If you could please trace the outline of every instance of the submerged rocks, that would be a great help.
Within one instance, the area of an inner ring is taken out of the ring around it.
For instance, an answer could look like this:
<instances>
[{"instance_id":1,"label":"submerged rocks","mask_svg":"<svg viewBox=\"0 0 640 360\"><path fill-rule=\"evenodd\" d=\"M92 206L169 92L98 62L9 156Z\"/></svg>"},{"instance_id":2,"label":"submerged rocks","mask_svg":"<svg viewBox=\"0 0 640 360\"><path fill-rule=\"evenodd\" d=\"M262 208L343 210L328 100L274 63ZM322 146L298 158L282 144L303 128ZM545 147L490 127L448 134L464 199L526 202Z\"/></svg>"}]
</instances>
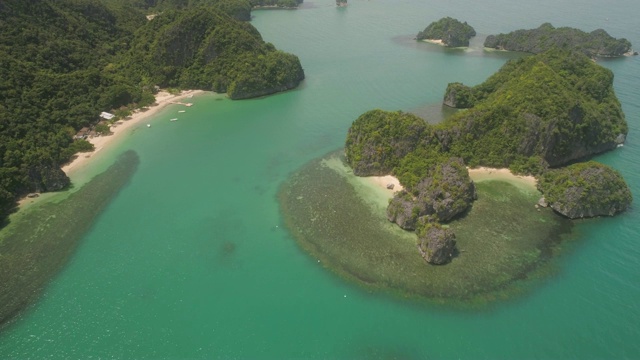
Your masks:
<instances>
[{"instance_id":1,"label":"submerged rocks","mask_svg":"<svg viewBox=\"0 0 640 360\"><path fill-rule=\"evenodd\" d=\"M454 255L457 251L456 246L456 238L453 231L438 224L432 223L425 223L418 233L418 249L423 258L429 263L436 265L441 265L450 262Z\"/></svg>"},{"instance_id":2,"label":"submerged rocks","mask_svg":"<svg viewBox=\"0 0 640 360\"><path fill-rule=\"evenodd\" d=\"M615 170L607 166L593 161L574 164L561 169L551 170L543 175L538 184L539 190L545 194L544 198L555 211L571 219L600 216L612 216L627 209L632 201L632 195L629 188L620 174Z\"/></svg>"}]
</instances>

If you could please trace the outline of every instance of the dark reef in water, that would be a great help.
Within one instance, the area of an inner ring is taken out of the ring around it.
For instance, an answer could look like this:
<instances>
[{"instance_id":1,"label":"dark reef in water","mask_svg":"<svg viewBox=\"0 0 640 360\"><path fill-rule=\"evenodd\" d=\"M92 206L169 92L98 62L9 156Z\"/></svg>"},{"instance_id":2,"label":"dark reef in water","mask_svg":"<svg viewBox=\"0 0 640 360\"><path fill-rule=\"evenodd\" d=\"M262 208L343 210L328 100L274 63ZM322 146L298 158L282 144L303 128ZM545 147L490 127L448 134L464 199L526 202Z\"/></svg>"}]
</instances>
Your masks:
<instances>
[{"instance_id":1,"label":"dark reef in water","mask_svg":"<svg viewBox=\"0 0 640 360\"><path fill-rule=\"evenodd\" d=\"M279 199L285 224L301 247L337 274L369 288L387 291L406 297L414 297L439 302L471 304L506 297L513 292L520 292L524 280L534 276L548 264L560 239L570 232L571 222L556 215L549 209L538 210L534 206L540 194L534 189L525 189L503 181L481 181L477 183L478 199L471 210L462 218L451 222L448 227L455 232L458 252L447 266L428 265L416 249L418 245L414 234L402 230L385 219L384 209L374 209L357 189L358 179L352 174L347 174L348 167L343 165L343 174L327 162L339 163L338 154L332 154L325 158L312 161L290 177L280 190Z\"/></svg>"},{"instance_id":2,"label":"dark reef in water","mask_svg":"<svg viewBox=\"0 0 640 360\"><path fill-rule=\"evenodd\" d=\"M96 176L89 182L65 199L56 203L52 202L36 205L13 218L11 225L3 230L3 236L0 240L0 327L8 322L37 299L47 284L65 265L75 250L79 242L92 225L95 219L126 184L135 172L139 163L138 155L133 151L127 151L121 155L115 163L104 172Z\"/></svg>"}]
</instances>

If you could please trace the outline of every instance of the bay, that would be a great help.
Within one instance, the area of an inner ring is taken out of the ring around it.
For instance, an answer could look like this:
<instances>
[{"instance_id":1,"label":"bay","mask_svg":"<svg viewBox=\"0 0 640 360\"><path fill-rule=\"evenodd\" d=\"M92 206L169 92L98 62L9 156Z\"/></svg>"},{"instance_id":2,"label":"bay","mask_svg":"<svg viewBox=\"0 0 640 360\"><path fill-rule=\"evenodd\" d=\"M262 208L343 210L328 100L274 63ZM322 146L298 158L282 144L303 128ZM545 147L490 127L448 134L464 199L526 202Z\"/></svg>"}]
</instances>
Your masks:
<instances>
[{"instance_id":1,"label":"bay","mask_svg":"<svg viewBox=\"0 0 640 360\"><path fill-rule=\"evenodd\" d=\"M253 23L267 42L299 56L308 79L296 90L259 99L231 101L218 94L193 98L194 105L175 122L168 122L180 108L170 107L153 119L151 128L139 127L104 159L133 148L141 159L136 173L93 225L68 265L51 283L39 301L0 335L0 357L7 358L350 358L640 358L640 304L640 216L635 205L621 216L577 222L575 239L563 245L568 249L556 261L556 272L528 294L480 311L461 311L415 304L379 293L371 293L338 278L299 248L282 225L276 194L281 183L304 164L342 146L350 123L363 112L375 108L410 111L439 117L439 105L447 82L459 81L471 85L481 82L515 54L481 51L482 39L489 34L536 27L544 22L591 31L601 27L615 37L625 37L640 48L639 3L629 0L610 2L591 0L509 2L505 0L487 2L402 0L350 1L347 8L335 8L335 1L308 1L297 11L254 11ZM598 61L615 72L615 89L631 127L626 146L596 158L621 171L637 200L640 193L640 105L640 57ZM468 51L446 49L412 40L416 33L441 16L453 16L474 26L479 35Z\"/></svg>"}]
</instances>

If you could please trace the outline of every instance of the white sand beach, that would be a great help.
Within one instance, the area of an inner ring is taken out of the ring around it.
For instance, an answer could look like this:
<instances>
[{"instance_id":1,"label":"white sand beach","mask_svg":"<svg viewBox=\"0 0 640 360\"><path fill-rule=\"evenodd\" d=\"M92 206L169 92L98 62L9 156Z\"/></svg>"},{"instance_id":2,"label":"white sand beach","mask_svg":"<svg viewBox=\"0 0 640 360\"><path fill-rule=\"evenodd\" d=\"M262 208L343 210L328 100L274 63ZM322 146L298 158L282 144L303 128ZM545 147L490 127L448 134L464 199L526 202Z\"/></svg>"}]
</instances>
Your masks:
<instances>
[{"instance_id":1,"label":"white sand beach","mask_svg":"<svg viewBox=\"0 0 640 360\"><path fill-rule=\"evenodd\" d=\"M365 180L377 186L386 191L391 195L404 189L397 178L391 175L387 175L385 176L374 176L364 177ZM393 188L389 189L387 186L393 183Z\"/></svg>"},{"instance_id":2,"label":"white sand beach","mask_svg":"<svg viewBox=\"0 0 640 360\"><path fill-rule=\"evenodd\" d=\"M444 46L445 46L444 42L442 40L438 39L423 39L422 41L439 45Z\"/></svg>"},{"instance_id":3,"label":"white sand beach","mask_svg":"<svg viewBox=\"0 0 640 360\"><path fill-rule=\"evenodd\" d=\"M468 168L469 175L473 181L494 180L502 180L523 185L532 188L536 188L537 180L532 176L523 176L513 174L509 169L503 168L502 169L483 167L479 167L477 168ZM363 179L368 182L387 192L391 195L404 189L397 178L391 175L387 175L385 176L374 176L364 177ZM390 184L394 184L393 189L389 189L386 187Z\"/></svg>"},{"instance_id":4,"label":"white sand beach","mask_svg":"<svg viewBox=\"0 0 640 360\"><path fill-rule=\"evenodd\" d=\"M536 188L537 180L532 176L526 176L516 175L512 173L509 169L503 168L499 169L495 168L481 167L476 168L469 168L468 171L470 176L472 180L476 181L489 180L502 180L519 183L531 187Z\"/></svg>"},{"instance_id":5,"label":"white sand beach","mask_svg":"<svg viewBox=\"0 0 640 360\"><path fill-rule=\"evenodd\" d=\"M173 104L185 104L180 100L205 92L201 90L187 90L177 94L171 94L165 91L161 91L156 94L155 103L151 106L144 109L137 109L127 120L120 120L111 126L111 134L104 136L95 136L88 139L94 146L94 152L78 153L76 158L69 163L63 166L62 169L68 176L88 163L94 155L110 145L115 140L132 129L135 125L143 123L143 120L147 120L152 117L167 106Z\"/></svg>"}]
</instances>

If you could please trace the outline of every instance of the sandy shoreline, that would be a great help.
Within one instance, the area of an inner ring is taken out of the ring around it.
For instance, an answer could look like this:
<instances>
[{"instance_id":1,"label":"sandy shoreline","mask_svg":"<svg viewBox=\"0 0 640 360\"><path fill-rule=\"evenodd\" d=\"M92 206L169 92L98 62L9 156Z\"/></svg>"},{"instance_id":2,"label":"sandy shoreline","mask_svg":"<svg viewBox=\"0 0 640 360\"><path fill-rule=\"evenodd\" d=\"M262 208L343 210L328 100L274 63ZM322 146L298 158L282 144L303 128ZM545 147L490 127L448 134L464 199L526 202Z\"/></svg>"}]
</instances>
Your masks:
<instances>
[{"instance_id":1,"label":"sandy shoreline","mask_svg":"<svg viewBox=\"0 0 640 360\"><path fill-rule=\"evenodd\" d=\"M91 143L94 145L94 152L78 153L76 158L69 163L63 166L62 169L69 177L74 172L86 165L96 153L109 146L113 141L129 131L137 124L155 115L167 106L178 103L183 99L200 94L205 92L201 90L189 90L183 91L179 94L171 94L165 91L161 91L156 94L155 103L144 111L140 109L136 110L127 120L120 120L111 126L111 135L101 136L97 136L87 139Z\"/></svg>"},{"instance_id":2,"label":"sandy shoreline","mask_svg":"<svg viewBox=\"0 0 640 360\"><path fill-rule=\"evenodd\" d=\"M390 194L394 194L404 189L397 178L391 175L387 175L385 176L372 176L364 177L368 182L386 191ZM389 190L388 186L393 183L393 188Z\"/></svg>"},{"instance_id":3,"label":"sandy shoreline","mask_svg":"<svg viewBox=\"0 0 640 360\"><path fill-rule=\"evenodd\" d=\"M536 179L532 176L528 176L516 175L512 173L509 169L505 168L498 169L496 168L479 167L477 168L468 168L469 175L473 181L492 180L498 180L513 181L521 183L529 186L535 188L537 183Z\"/></svg>"},{"instance_id":4,"label":"sandy shoreline","mask_svg":"<svg viewBox=\"0 0 640 360\"><path fill-rule=\"evenodd\" d=\"M110 127L111 134L104 136L96 136L86 139L95 146L93 152L85 152L76 154L76 158L64 165L61 169L70 177L75 172L86 167L97 153L106 148L116 140L128 133L140 124L144 124L144 121L152 117L169 105L184 104L181 100L187 99L193 96L206 92L201 90L185 90L178 94L171 94L165 91L158 92L155 97L155 103L143 110L139 109L135 110L129 118L125 120L119 120ZM44 197L30 198L25 196L18 201L18 207L22 208L24 205L35 203ZM45 193L46 197L56 193Z\"/></svg>"},{"instance_id":5,"label":"sandy shoreline","mask_svg":"<svg viewBox=\"0 0 640 360\"><path fill-rule=\"evenodd\" d=\"M444 40L438 39L423 39L422 41L426 42L443 46L446 46L443 41Z\"/></svg>"},{"instance_id":6,"label":"sandy shoreline","mask_svg":"<svg viewBox=\"0 0 640 360\"><path fill-rule=\"evenodd\" d=\"M474 181L493 180L502 180L520 183L529 187L536 188L537 180L532 176L523 176L513 174L509 169L503 168L502 169L482 167L470 168L468 170L470 178ZM391 194L401 191L403 188L398 179L390 174L385 176L371 176L363 178L369 182L387 191ZM390 184L394 184L393 189L389 189L386 187Z\"/></svg>"}]
</instances>

